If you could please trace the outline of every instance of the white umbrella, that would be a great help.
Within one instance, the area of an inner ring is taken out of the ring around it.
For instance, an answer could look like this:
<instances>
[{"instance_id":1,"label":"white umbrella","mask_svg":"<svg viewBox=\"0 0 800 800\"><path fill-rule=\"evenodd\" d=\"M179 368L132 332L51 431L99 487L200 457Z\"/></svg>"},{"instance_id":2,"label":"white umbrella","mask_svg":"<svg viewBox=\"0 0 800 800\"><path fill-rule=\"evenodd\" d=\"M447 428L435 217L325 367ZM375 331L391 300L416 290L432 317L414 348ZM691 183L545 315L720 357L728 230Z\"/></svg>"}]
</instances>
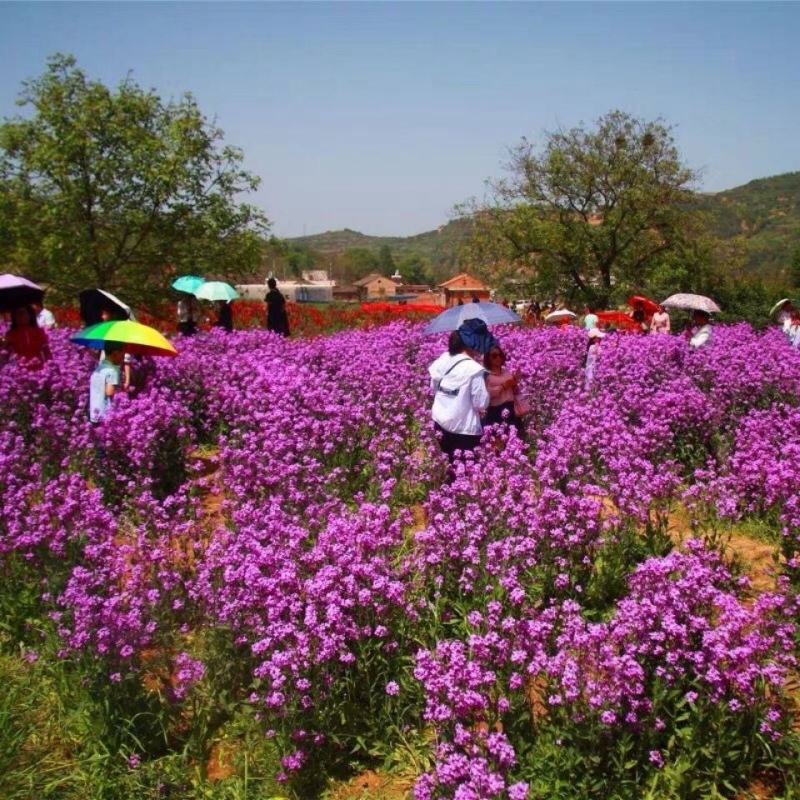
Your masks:
<instances>
[{"instance_id":1,"label":"white umbrella","mask_svg":"<svg viewBox=\"0 0 800 800\"><path fill-rule=\"evenodd\" d=\"M199 299L211 301L220 301L229 302L238 298L239 296L235 289L226 282L218 281L207 281L197 287L194 291L195 296Z\"/></svg>"},{"instance_id":2,"label":"white umbrella","mask_svg":"<svg viewBox=\"0 0 800 800\"><path fill-rule=\"evenodd\" d=\"M792 300L788 299L789 298L784 298L779 301L774 305L770 311L770 316L772 316L780 310L784 306L788 304L792 304Z\"/></svg>"},{"instance_id":3,"label":"white umbrella","mask_svg":"<svg viewBox=\"0 0 800 800\"><path fill-rule=\"evenodd\" d=\"M574 319L578 316L573 312L566 309L561 309L550 313L544 317L544 321L552 323L562 321L566 319Z\"/></svg>"},{"instance_id":4,"label":"white umbrella","mask_svg":"<svg viewBox=\"0 0 800 800\"><path fill-rule=\"evenodd\" d=\"M666 308L670 308L709 313L717 313L721 311L720 307L711 299L705 296L694 294L681 293L672 295L661 303Z\"/></svg>"}]
</instances>

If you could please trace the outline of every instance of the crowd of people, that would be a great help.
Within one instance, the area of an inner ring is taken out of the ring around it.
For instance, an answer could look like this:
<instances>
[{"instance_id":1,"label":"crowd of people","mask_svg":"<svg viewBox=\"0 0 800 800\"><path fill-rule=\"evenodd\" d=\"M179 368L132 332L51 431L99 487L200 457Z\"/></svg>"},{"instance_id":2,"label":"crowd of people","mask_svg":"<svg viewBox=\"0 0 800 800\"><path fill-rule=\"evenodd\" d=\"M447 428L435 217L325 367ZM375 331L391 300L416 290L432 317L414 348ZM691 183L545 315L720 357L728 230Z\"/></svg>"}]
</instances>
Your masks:
<instances>
[{"instance_id":1,"label":"crowd of people","mask_svg":"<svg viewBox=\"0 0 800 800\"><path fill-rule=\"evenodd\" d=\"M29 369L38 370L51 358L48 333L57 323L54 314L39 301L12 308L9 313L9 326L0 340L0 346L24 363ZM135 389L132 382L133 358L122 344L105 343L89 381L88 419L92 423L99 423L111 407L112 399L117 392L130 392ZM283 336L289 336L289 325L285 299L278 289L275 279L269 279L265 323L267 329ZM178 332L186 337L198 333L201 314L196 297L186 292L179 292L176 307ZM135 319L130 309L123 304L100 309L96 317L90 319L84 314L83 322L87 325L105 321ZM233 317L231 301L215 301L216 318L215 325L230 333L233 329Z\"/></svg>"},{"instance_id":2,"label":"crowd of people","mask_svg":"<svg viewBox=\"0 0 800 800\"><path fill-rule=\"evenodd\" d=\"M452 464L457 451L471 451L478 445L482 437L484 425L506 423L515 427L520 437L524 436L524 417L531 410L519 393L519 376L507 370L505 353L482 319L468 319L449 335L447 350L430 365L429 374L434 397L432 411L434 425L440 437L441 448Z\"/></svg>"},{"instance_id":3,"label":"crowd of people","mask_svg":"<svg viewBox=\"0 0 800 800\"><path fill-rule=\"evenodd\" d=\"M268 290L265 297L266 311L265 323L268 330L283 336L289 336L290 332L286 301L285 296L277 289L277 281L273 278L269 278L267 282ZM189 336L198 332L201 315L197 300L194 295L186 292L180 292L176 308L177 313L178 331L183 335ZM233 301L216 300L214 306L216 316L213 324L229 333L233 330Z\"/></svg>"},{"instance_id":4,"label":"crowd of people","mask_svg":"<svg viewBox=\"0 0 800 800\"><path fill-rule=\"evenodd\" d=\"M506 370L506 356L500 345L481 319L468 319L449 336L447 350L429 366L433 394L432 417L444 452L452 465L456 451L471 451L480 443L485 426L505 423L514 427L521 438L525 435L525 418L531 410L520 392L519 376ZM589 304L585 305L581 319L567 311L559 320L560 325L568 326L576 320L586 332L584 363L584 389L591 390L603 341L622 320L626 331L641 335L663 336L672 334L672 320L664 305L654 303L648 311L641 303L634 303L630 316L613 311L611 319L616 321L604 329L603 314ZM709 346L713 339L711 313L694 309L683 332L690 348L697 349ZM800 348L800 313L788 299L777 304L778 321L791 344ZM531 302L525 320L535 325L542 323L542 315L553 314L554 304L543 306Z\"/></svg>"},{"instance_id":5,"label":"crowd of people","mask_svg":"<svg viewBox=\"0 0 800 800\"><path fill-rule=\"evenodd\" d=\"M484 426L505 423L514 427L521 438L525 435L524 422L530 409L521 394L519 376L507 370L505 352L484 321L477 315L450 333L447 350L429 366L433 397L432 418L441 438L441 447L452 463L456 451L472 451L481 440ZM34 370L50 358L47 331L57 325L54 315L39 302L11 309L9 325L1 344ZM109 344L101 353L90 379L89 420L95 424L104 418L117 391L131 392L132 357L123 347ZM584 358L585 390L591 390L603 341L614 326L606 324L607 314L587 304L578 323L587 332ZM659 336L672 334L671 318L664 306L654 304L648 311L639 303L633 305L628 329L636 333ZM285 299L272 277L268 282L265 322L267 329L283 336L289 336L289 325ZM694 310L684 333L691 348L707 347L713 339L711 315L706 311ZM198 332L199 309L194 295L181 292L177 304L178 331L186 337ZM789 300L782 300L773 310L793 347L800 347L800 313ZM217 325L227 331L234 329L231 301L216 301ZM531 303L527 317L536 316L535 325L546 308ZM100 313L100 320L131 318L130 309L121 318L104 309ZM559 324L569 324L578 318L567 310L559 320Z\"/></svg>"}]
</instances>

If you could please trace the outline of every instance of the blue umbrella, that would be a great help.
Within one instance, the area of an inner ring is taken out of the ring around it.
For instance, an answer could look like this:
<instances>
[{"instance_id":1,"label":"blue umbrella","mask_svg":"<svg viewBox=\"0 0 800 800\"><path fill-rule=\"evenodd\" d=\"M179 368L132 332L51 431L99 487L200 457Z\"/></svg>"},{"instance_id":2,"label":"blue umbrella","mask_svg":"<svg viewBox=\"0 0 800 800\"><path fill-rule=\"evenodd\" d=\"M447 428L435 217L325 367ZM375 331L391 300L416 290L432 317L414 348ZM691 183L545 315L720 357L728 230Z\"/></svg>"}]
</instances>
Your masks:
<instances>
[{"instance_id":1,"label":"blue umbrella","mask_svg":"<svg viewBox=\"0 0 800 800\"><path fill-rule=\"evenodd\" d=\"M193 294L205 281L205 279L201 277L192 275L186 275L178 278L172 283L172 288L178 291Z\"/></svg>"},{"instance_id":2,"label":"blue umbrella","mask_svg":"<svg viewBox=\"0 0 800 800\"><path fill-rule=\"evenodd\" d=\"M424 328L424 334L427 335L456 330L468 319L482 319L487 326L501 324L517 323L522 321L521 317L509 308L499 304L488 302L470 303L460 306L452 306L439 314Z\"/></svg>"}]
</instances>

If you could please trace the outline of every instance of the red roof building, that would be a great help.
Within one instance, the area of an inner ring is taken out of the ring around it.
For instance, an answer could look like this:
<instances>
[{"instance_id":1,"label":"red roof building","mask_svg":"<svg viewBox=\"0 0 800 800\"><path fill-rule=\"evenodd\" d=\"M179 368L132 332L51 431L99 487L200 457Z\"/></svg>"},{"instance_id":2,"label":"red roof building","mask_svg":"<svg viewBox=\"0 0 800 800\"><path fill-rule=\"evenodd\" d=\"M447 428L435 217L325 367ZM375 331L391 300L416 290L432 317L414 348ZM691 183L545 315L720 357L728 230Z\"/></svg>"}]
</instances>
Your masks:
<instances>
[{"instance_id":1,"label":"red roof building","mask_svg":"<svg viewBox=\"0 0 800 800\"><path fill-rule=\"evenodd\" d=\"M471 302L476 298L480 301L489 301L491 293L490 287L477 278L467 273L461 273L438 285L444 295L444 305L448 307L459 304L459 300L465 303Z\"/></svg>"}]
</instances>

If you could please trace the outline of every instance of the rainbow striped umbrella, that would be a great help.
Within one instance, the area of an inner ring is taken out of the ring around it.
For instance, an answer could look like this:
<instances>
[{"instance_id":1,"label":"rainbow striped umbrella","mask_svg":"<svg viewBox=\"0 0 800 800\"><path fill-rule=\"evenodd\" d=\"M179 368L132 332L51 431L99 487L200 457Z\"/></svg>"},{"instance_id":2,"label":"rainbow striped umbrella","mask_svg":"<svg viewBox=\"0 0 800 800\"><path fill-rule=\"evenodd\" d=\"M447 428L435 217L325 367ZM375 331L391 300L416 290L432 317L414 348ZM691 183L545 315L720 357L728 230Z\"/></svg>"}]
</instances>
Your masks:
<instances>
[{"instance_id":1,"label":"rainbow striped umbrella","mask_svg":"<svg viewBox=\"0 0 800 800\"><path fill-rule=\"evenodd\" d=\"M112 320L87 327L70 338L72 342L100 350L104 349L108 343L122 345L124 352L135 354L161 356L176 356L177 352L170 342L160 333L153 328L130 320Z\"/></svg>"}]
</instances>

